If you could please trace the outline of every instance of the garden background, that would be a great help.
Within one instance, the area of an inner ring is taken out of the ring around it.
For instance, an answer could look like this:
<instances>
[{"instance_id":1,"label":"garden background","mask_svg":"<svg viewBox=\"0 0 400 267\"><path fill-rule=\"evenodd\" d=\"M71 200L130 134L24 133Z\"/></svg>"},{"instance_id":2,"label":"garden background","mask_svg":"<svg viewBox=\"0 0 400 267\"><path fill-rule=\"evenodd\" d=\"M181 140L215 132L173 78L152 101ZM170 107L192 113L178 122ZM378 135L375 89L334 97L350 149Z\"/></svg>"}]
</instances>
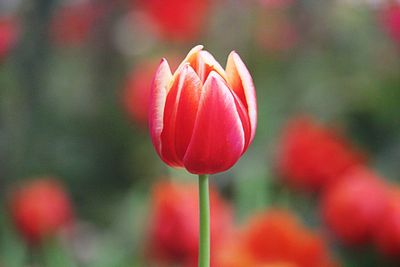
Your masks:
<instances>
[{"instance_id":1,"label":"garden background","mask_svg":"<svg viewBox=\"0 0 400 267\"><path fill-rule=\"evenodd\" d=\"M371 267L400 266L400 5L399 1L369 0L214 0L131 0L94 1L84 0L0 0L0 267L35 266L94 266L99 267L148 266L193 266L189 247L196 242L196 194L187 183L196 183L196 177L184 171L170 169L157 156L152 146L147 129L147 93L159 61L164 56L175 68L195 44L203 44L224 67L229 51L237 50L252 75L257 93L259 118L256 136L248 151L230 171L210 177L218 204L218 214L211 212L217 219L227 212L228 219L222 218L221 229L233 228L212 251L216 258L231 258L237 264L244 249L262 266L329 267L317 259L325 255L338 266ZM31 215L24 219L18 217L25 204L15 205L16 192L38 181L57 181L56 189L68 194L67 206L71 209L66 229L55 231L41 241L28 240L26 234L59 211L51 194L41 193L27 197L33 211L43 209L49 212L44 219ZM318 249L305 250L298 232L316 242ZM251 236L252 220L260 222L259 238ZM284 227L263 227L262 220L275 220ZM299 229L289 231L285 223L298 225ZM230 253L228 244L239 243ZM36 195L44 197L35 207Z\"/></svg>"}]
</instances>

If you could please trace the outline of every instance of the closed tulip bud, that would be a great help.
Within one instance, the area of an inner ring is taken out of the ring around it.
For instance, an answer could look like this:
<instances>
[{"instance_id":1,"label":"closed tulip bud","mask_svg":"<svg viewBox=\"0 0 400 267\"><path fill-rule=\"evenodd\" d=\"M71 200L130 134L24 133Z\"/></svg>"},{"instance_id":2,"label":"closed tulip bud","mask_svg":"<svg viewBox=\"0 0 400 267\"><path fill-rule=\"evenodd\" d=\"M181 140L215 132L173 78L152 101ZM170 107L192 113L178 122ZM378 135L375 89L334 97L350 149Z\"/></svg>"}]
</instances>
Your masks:
<instances>
[{"instance_id":1,"label":"closed tulip bud","mask_svg":"<svg viewBox=\"0 0 400 267\"><path fill-rule=\"evenodd\" d=\"M211 174L226 171L234 165L247 149L255 134L257 119L257 107L255 90L252 79L246 67L236 52L230 53L225 71L209 52L202 50L203 46L196 46L190 52L173 75L167 61L163 58L155 75L151 91L149 110L149 127L153 144L158 154L165 163L173 167L184 167L190 172L196 174Z\"/></svg>"},{"instance_id":2,"label":"closed tulip bud","mask_svg":"<svg viewBox=\"0 0 400 267\"><path fill-rule=\"evenodd\" d=\"M70 224L72 220L72 210L70 200L60 184L56 181L45 179L40 179L25 184L14 192L11 197L11 213L16 227L25 239L31 244L38 244L44 239L52 236Z\"/></svg>"}]
</instances>

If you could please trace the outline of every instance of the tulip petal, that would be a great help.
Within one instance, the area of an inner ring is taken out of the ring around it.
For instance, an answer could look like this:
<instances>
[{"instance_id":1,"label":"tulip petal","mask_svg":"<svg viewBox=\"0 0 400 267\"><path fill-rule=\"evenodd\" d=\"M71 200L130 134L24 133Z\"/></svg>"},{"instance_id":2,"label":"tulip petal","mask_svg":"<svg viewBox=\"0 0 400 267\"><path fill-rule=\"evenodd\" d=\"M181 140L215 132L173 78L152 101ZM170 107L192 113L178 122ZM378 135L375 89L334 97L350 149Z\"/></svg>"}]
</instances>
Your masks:
<instances>
[{"instance_id":1,"label":"tulip petal","mask_svg":"<svg viewBox=\"0 0 400 267\"><path fill-rule=\"evenodd\" d=\"M222 67L208 51L204 51L202 45L198 45L191 50L184 60L180 67L185 63L189 63L199 76L200 80L204 83L208 76L210 72L214 70L222 76L226 81L226 76L225 71Z\"/></svg>"},{"instance_id":2,"label":"tulip petal","mask_svg":"<svg viewBox=\"0 0 400 267\"><path fill-rule=\"evenodd\" d=\"M247 110L244 106L242 102L235 93L231 91L231 92L234 97L237 110L238 113L241 120L242 125L244 133L245 141L244 149L243 150L242 154L245 153L250 143L251 137L251 127L249 117Z\"/></svg>"},{"instance_id":3,"label":"tulip petal","mask_svg":"<svg viewBox=\"0 0 400 267\"><path fill-rule=\"evenodd\" d=\"M175 122L175 146L177 155L179 159L183 159L190 141L195 123L202 90L202 83L196 73L191 66L187 65L184 69L185 75L185 80L181 88L177 110Z\"/></svg>"},{"instance_id":4,"label":"tulip petal","mask_svg":"<svg viewBox=\"0 0 400 267\"><path fill-rule=\"evenodd\" d=\"M198 45L196 46L190 50L188 54L184 60L183 62L188 62L190 63L193 58L198 56L196 55L205 47L202 45Z\"/></svg>"},{"instance_id":5,"label":"tulip petal","mask_svg":"<svg viewBox=\"0 0 400 267\"><path fill-rule=\"evenodd\" d=\"M226 67L226 74L228 83L247 109L250 121L251 129L251 134L250 143L254 138L257 125L257 107L255 87L251 76L245 65L238 54L233 51L229 55Z\"/></svg>"},{"instance_id":6,"label":"tulip petal","mask_svg":"<svg viewBox=\"0 0 400 267\"><path fill-rule=\"evenodd\" d=\"M198 59L197 57L196 67L194 67L202 82L205 82L208 76L211 71L215 71L225 79L226 79L226 76L225 71L222 67L208 51L200 51L199 54Z\"/></svg>"},{"instance_id":7,"label":"tulip petal","mask_svg":"<svg viewBox=\"0 0 400 267\"><path fill-rule=\"evenodd\" d=\"M162 146L162 155L168 161L170 166L179 167L183 166L182 159L191 137L198 107L202 85L197 75L188 63L182 66L177 74L175 79L172 84L166 100L164 115L164 128L161 134Z\"/></svg>"},{"instance_id":8,"label":"tulip petal","mask_svg":"<svg viewBox=\"0 0 400 267\"><path fill-rule=\"evenodd\" d=\"M153 145L154 145L159 156L162 158L161 149L162 145L161 140L161 135L164 126L163 122L164 114L164 109L169 88L169 84L172 78L172 74L170 68L166 59L162 59L162 60L157 70L151 86L149 109L149 129Z\"/></svg>"},{"instance_id":9,"label":"tulip petal","mask_svg":"<svg viewBox=\"0 0 400 267\"><path fill-rule=\"evenodd\" d=\"M237 111L234 97L222 77L213 70L204 84L192 137L189 145L183 160L184 165L189 172L199 174L210 174L225 171L234 165L240 157L243 151L245 143L244 134L240 117Z\"/></svg>"}]
</instances>

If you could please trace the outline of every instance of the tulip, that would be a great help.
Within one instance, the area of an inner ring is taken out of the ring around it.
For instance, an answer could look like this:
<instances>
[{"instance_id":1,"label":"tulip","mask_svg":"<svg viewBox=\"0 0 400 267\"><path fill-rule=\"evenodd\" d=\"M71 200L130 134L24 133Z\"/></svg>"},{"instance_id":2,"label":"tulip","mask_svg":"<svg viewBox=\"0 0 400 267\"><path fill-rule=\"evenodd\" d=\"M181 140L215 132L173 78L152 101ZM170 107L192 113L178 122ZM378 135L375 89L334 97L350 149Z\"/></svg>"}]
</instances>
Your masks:
<instances>
[{"instance_id":1,"label":"tulip","mask_svg":"<svg viewBox=\"0 0 400 267\"><path fill-rule=\"evenodd\" d=\"M339 183L328 189L325 193L322 199L322 215L327 225L333 233L337 236L339 240L348 245L355 245L366 244L372 240L373 236L380 224L387 201L387 188L382 178L370 170L364 167L356 167L346 173Z\"/></svg>"},{"instance_id":2,"label":"tulip","mask_svg":"<svg viewBox=\"0 0 400 267\"><path fill-rule=\"evenodd\" d=\"M199 225L198 216L198 200L196 183L187 183L159 182L153 186L151 201L151 214L149 224L149 259L158 266L171 265L190 267L197 266L198 251L198 240L199 236L198 229ZM211 218L211 232L213 236L211 244L214 247L219 246L230 233L233 226L233 215L231 206L221 197L217 190L211 187L210 194L210 204L213 210L213 215Z\"/></svg>"},{"instance_id":3,"label":"tulip","mask_svg":"<svg viewBox=\"0 0 400 267\"><path fill-rule=\"evenodd\" d=\"M19 26L15 18L4 16L0 18L0 61L7 56L7 55L10 51L15 45L17 41L19 33Z\"/></svg>"},{"instance_id":4,"label":"tulip","mask_svg":"<svg viewBox=\"0 0 400 267\"><path fill-rule=\"evenodd\" d=\"M146 128L148 120L148 106L150 94L150 85L149 80L151 80L153 73L157 66L153 66L153 64L149 63L143 63L141 68L134 69L130 74L127 82L124 89L122 97L123 104L126 111L130 118L137 124L145 128Z\"/></svg>"},{"instance_id":5,"label":"tulip","mask_svg":"<svg viewBox=\"0 0 400 267\"><path fill-rule=\"evenodd\" d=\"M400 3L392 3L387 5L387 6L383 8L380 14L380 18L384 29L387 33L390 38L399 46L400 46Z\"/></svg>"},{"instance_id":6,"label":"tulip","mask_svg":"<svg viewBox=\"0 0 400 267\"><path fill-rule=\"evenodd\" d=\"M163 38L168 40L185 41L189 41L195 39L200 33L204 26L205 21L209 12L211 1L207 0L171 0L167 1L163 0L140 0L135 2L154 24L158 34Z\"/></svg>"},{"instance_id":7,"label":"tulip","mask_svg":"<svg viewBox=\"0 0 400 267\"><path fill-rule=\"evenodd\" d=\"M148 119L148 107L149 103L151 82L154 72L157 68L159 62L154 60L148 60L138 63L137 65L130 73L122 93L122 103L125 110L127 114L131 119L135 123L143 128L147 129ZM172 58L173 63L176 61Z\"/></svg>"},{"instance_id":8,"label":"tulip","mask_svg":"<svg viewBox=\"0 0 400 267\"><path fill-rule=\"evenodd\" d=\"M284 179L293 186L311 191L317 191L327 188L334 183L338 182L346 171L363 163L364 159L363 155L350 145L348 141L343 137L331 129L323 126L309 117L299 117L290 121L283 131L283 134L278 148L277 167L279 172Z\"/></svg>"},{"instance_id":9,"label":"tulip","mask_svg":"<svg viewBox=\"0 0 400 267\"><path fill-rule=\"evenodd\" d=\"M62 186L56 181L49 179L39 179L27 183L18 188L11 196L10 204L12 217L17 229L29 244L34 245L38 244L44 240L60 232L60 230L69 226L72 221L72 210L70 201Z\"/></svg>"},{"instance_id":10,"label":"tulip","mask_svg":"<svg viewBox=\"0 0 400 267\"><path fill-rule=\"evenodd\" d=\"M275 209L267 212L254 215L233 240L229 240L222 249L218 251L216 266L221 267L262 267L266 266L271 267L319 267L338 266L332 259L323 238L318 234L305 227L293 214L287 211Z\"/></svg>"},{"instance_id":11,"label":"tulip","mask_svg":"<svg viewBox=\"0 0 400 267\"><path fill-rule=\"evenodd\" d=\"M392 189L388 197L388 204L385 209L381 218L379 218L379 224L374 235L375 237L375 243L378 249L382 254L393 257L400 257L400 189L398 186Z\"/></svg>"},{"instance_id":12,"label":"tulip","mask_svg":"<svg viewBox=\"0 0 400 267\"><path fill-rule=\"evenodd\" d=\"M210 257L210 221L208 175L228 170L238 161L254 138L257 120L257 107L255 90L252 79L246 67L236 52L230 52L225 71L209 52L202 50L203 46L198 45L192 49L173 75L167 61L163 58L154 77L150 95L149 114L149 128L152 141L157 153L165 163L173 167L184 167L190 172L199 175L200 234L199 247L199 267L209 267Z\"/></svg>"},{"instance_id":13,"label":"tulip","mask_svg":"<svg viewBox=\"0 0 400 267\"><path fill-rule=\"evenodd\" d=\"M173 167L184 167L190 172L196 174L212 174L225 171L232 167L244 153L254 138L257 120L257 111L255 89L249 72L237 53L233 51L229 56L225 71L209 52L202 50L203 46L197 46L192 49L172 76L167 60L163 59L155 75L150 96L149 127L153 144L158 154L165 163Z\"/></svg>"}]
</instances>

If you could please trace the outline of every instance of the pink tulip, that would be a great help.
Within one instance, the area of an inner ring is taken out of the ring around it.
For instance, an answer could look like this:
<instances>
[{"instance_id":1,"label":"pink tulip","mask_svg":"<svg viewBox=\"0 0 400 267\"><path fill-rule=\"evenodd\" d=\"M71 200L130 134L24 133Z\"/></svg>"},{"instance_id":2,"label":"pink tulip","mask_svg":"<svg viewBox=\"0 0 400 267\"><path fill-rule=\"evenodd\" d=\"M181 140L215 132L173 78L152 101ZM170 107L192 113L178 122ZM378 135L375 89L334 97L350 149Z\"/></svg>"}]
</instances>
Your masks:
<instances>
[{"instance_id":1,"label":"pink tulip","mask_svg":"<svg viewBox=\"0 0 400 267\"><path fill-rule=\"evenodd\" d=\"M196 174L211 174L226 171L234 165L247 149L255 135L257 120L257 108L255 88L251 77L245 65L237 53L233 51L229 56L225 71L209 52L202 50L203 46L199 45L192 49L173 75L167 62L164 58L160 64L154 78L151 91L149 110L149 126L153 144L158 154L165 163L173 167L184 167L190 172Z\"/></svg>"}]
</instances>

